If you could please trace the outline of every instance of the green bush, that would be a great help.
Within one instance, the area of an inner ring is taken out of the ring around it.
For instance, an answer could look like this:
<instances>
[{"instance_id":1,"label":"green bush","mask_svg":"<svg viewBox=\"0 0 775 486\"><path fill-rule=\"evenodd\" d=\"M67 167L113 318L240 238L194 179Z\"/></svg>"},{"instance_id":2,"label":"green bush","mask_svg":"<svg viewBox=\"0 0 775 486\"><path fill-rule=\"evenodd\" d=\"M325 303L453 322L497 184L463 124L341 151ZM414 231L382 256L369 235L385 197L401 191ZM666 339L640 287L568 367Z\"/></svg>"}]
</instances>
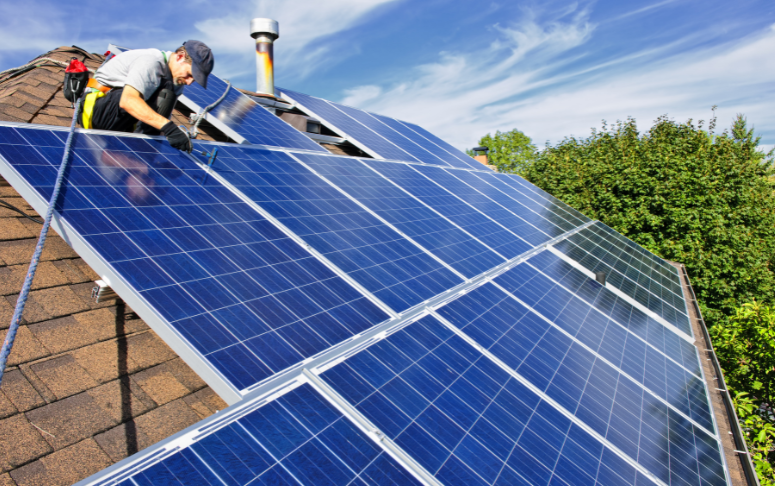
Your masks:
<instances>
[{"instance_id":1,"label":"green bush","mask_svg":"<svg viewBox=\"0 0 775 486\"><path fill-rule=\"evenodd\" d=\"M723 371L728 390L734 394L734 404L742 426L746 434L748 447L762 485L767 486L775 485L772 464L773 459L772 452L775 441L775 428L769 416L770 406L775 398L775 309L760 304L754 301L739 308L726 324L713 327L710 331L718 359Z\"/></svg>"},{"instance_id":2,"label":"green bush","mask_svg":"<svg viewBox=\"0 0 775 486\"><path fill-rule=\"evenodd\" d=\"M647 133L640 134L633 119L594 132L586 139L569 138L540 152L534 161L519 170L530 181L594 219L598 219L660 256L686 265L708 325L722 322L744 303L757 299L767 302L775 302L775 276L772 271L775 252L775 200L771 180L772 152L766 156L757 150L758 141L742 116L738 116L730 130L718 135L712 134L715 118L707 131L690 121L680 124L661 116Z\"/></svg>"}]
</instances>

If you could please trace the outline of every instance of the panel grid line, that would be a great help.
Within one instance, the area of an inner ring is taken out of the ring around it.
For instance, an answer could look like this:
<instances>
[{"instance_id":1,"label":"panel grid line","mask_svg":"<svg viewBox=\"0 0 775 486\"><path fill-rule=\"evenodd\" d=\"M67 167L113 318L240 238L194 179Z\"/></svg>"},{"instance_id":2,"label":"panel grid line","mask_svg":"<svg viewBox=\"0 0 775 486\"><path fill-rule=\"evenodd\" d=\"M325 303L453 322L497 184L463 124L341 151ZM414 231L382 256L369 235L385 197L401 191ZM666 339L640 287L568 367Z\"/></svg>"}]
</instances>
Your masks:
<instances>
[{"instance_id":1,"label":"panel grid line","mask_svg":"<svg viewBox=\"0 0 775 486\"><path fill-rule=\"evenodd\" d=\"M218 173L213 171L210 176L218 180L222 185L230 190L244 202L249 205L265 218L270 221L280 229L288 236L311 253L338 275L346 281L389 315L395 317L397 314L392 309L353 279L345 272L323 255L308 244L286 226L265 210L259 205L246 196ZM203 169L208 167L196 159L192 156L189 156Z\"/></svg>"}]
</instances>

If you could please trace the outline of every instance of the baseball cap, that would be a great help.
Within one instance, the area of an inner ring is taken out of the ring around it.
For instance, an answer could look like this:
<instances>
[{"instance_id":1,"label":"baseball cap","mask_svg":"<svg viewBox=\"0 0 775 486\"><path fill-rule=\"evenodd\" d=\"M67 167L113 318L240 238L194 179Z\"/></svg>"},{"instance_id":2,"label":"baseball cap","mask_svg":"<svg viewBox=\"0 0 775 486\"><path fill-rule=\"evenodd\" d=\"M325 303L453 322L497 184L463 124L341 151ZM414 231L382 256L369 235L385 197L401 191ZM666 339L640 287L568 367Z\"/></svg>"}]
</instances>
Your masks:
<instances>
[{"instance_id":1,"label":"baseball cap","mask_svg":"<svg viewBox=\"0 0 775 486\"><path fill-rule=\"evenodd\" d=\"M194 40L188 40L183 45L192 60L192 73L195 81L204 88L206 89L207 85L207 79L213 68L214 62L213 54L209 47L200 41Z\"/></svg>"}]
</instances>

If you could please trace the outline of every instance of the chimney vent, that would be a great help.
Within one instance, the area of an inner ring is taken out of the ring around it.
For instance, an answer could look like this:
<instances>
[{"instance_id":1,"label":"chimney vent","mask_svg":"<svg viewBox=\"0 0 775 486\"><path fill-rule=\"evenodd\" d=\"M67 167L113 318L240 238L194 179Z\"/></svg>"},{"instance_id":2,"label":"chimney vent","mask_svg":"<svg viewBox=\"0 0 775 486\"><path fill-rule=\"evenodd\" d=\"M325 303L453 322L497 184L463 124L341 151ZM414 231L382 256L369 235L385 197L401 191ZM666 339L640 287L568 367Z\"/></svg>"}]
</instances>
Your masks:
<instances>
[{"instance_id":1,"label":"chimney vent","mask_svg":"<svg viewBox=\"0 0 775 486\"><path fill-rule=\"evenodd\" d=\"M273 47L273 43L279 36L279 25L277 21L265 18L253 18L250 25L251 35L256 41L257 69L257 87L256 92L274 97Z\"/></svg>"}]
</instances>

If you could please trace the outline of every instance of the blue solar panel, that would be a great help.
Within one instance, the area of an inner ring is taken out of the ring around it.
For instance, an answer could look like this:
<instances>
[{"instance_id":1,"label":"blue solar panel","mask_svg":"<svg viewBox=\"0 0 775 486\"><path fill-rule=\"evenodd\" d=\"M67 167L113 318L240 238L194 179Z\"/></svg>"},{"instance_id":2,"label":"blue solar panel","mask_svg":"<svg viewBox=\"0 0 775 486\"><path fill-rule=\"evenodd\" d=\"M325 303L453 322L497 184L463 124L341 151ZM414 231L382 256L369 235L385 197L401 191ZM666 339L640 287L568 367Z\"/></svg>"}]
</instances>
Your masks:
<instances>
[{"instance_id":1,"label":"blue solar panel","mask_svg":"<svg viewBox=\"0 0 775 486\"><path fill-rule=\"evenodd\" d=\"M606 273L606 281L688 335L693 335L686 311L685 303L682 296L667 288L658 281L643 273L635 266L619 258L602 246L610 247L610 243L602 239L592 229L587 228L554 246L555 248L591 271L595 272L602 271Z\"/></svg>"},{"instance_id":2,"label":"blue solar panel","mask_svg":"<svg viewBox=\"0 0 775 486\"><path fill-rule=\"evenodd\" d=\"M499 174L493 174L497 179L519 191L533 199L545 201L549 207L557 207L564 210L567 214L566 219L570 221L578 220L580 222L587 222L591 221L590 219L560 200L547 193L536 186L528 182L521 177L515 174Z\"/></svg>"},{"instance_id":3,"label":"blue solar panel","mask_svg":"<svg viewBox=\"0 0 775 486\"><path fill-rule=\"evenodd\" d=\"M444 485L541 484L639 485L651 483L643 474L553 407L446 328L429 315L323 373L321 377L358 410Z\"/></svg>"},{"instance_id":4,"label":"blue solar panel","mask_svg":"<svg viewBox=\"0 0 775 486\"><path fill-rule=\"evenodd\" d=\"M673 293L680 302L675 308L681 309L683 304L683 290L678 269L665 261L617 233L609 227L601 223L597 223L589 228L597 236L594 241L621 260L627 263L641 273L636 279L639 283L648 279L652 279Z\"/></svg>"},{"instance_id":5,"label":"blue solar panel","mask_svg":"<svg viewBox=\"0 0 775 486\"><path fill-rule=\"evenodd\" d=\"M420 174L408 165L367 160L366 164L453 222L484 243L494 251L509 259L521 254L533 247L526 241L492 220L472 206Z\"/></svg>"},{"instance_id":6,"label":"blue solar panel","mask_svg":"<svg viewBox=\"0 0 775 486\"><path fill-rule=\"evenodd\" d=\"M402 149L338 109L325 100L283 89L278 89L285 97L291 99L306 108L309 113L335 128L344 136L374 155L387 159L410 161L418 161L410 153Z\"/></svg>"},{"instance_id":7,"label":"blue solar panel","mask_svg":"<svg viewBox=\"0 0 775 486\"><path fill-rule=\"evenodd\" d=\"M408 127L408 126L395 119L372 113L367 113L423 148L445 162L452 167L465 168L474 168L481 171L484 168L477 162L472 162L470 157L465 154L455 155L442 148ZM429 159L422 162L430 163L434 159ZM460 154L460 152L455 148L454 153Z\"/></svg>"},{"instance_id":8,"label":"blue solar panel","mask_svg":"<svg viewBox=\"0 0 775 486\"><path fill-rule=\"evenodd\" d=\"M252 144L256 144L308 150L322 152L328 152L324 148L231 86L226 98L217 106L209 112L209 117L215 119L212 123L222 123L228 135L236 139L242 138ZM196 83L187 87L180 101L196 112L199 112L217 100L226 90L227 84L215 75L210 75L208 79L208 86L206 90Z\"/></svg>"},{"instance_id":9,"label":"blue solar panel","mask_svg":"<svg viewBox=\"0 0 775 486\"><path fill-rule=\"evenodd\" d=\"M297 156L307 165L353 197L437 256L442 260L469 278L476 276L504 262L504 258L495 253L415 198L358 161L351 158L344 158L305 154Z\"/></svg>"},{"instance_id":10,"label":"blue solar panel","mask_svg":"<svg viewBox=\"0 0 775 486\"><path fill-rule=\"evenodd\" d=\"M173 454L133 469L120 469L97 484L113 484L114 479L123 479L122 485L133 486L256 485L346 485L359 486L369 484L385 485L394 484L421 485L418 481L308 385L303 385L248 413L238 411L225 418L219 415L217 429L199 435L196 430L189 433L195 436L193 443L187 443ZM200 428L206 430L208 423Z\"/></svg>"},{"instance_id":11,"label":"blue solar panel","mask_svg":"<svg viewBox=\"0 0 775 486\"><path fill-rule=\"evenodd\" d=\"M544 337L539 344L529 337L516 342L517 349L508 340L509 351L493 350L494 354L511 366L515 361L512 355L518 356L514 369L520 369L521 364L532 359L525 354L535 345L531 353L547 353L546 342L552 343L553 351L562 356L571 348L581 361L592 361L601 357L676 409L710 431L715 430L701 376L693 374L661 353L591 308L525 265L521 265L494 280L499 284L505 280L524 284L510 292L544 318L540 320L533 317L519 323L519 318L527 313L527 309L493 286L486 285L449 304L438 312L467 333L468 325L475 340L489 350L498 345L498 341L508 335L513 339L524 334ZM575 342L551 326L547 319L574 338ZM576 342L584 344L593 351L578 350ZM544 382L540 380L535 385L543 388Z\"/></svg>"},{"instance_id":12,"label":"blue solar panel","mask_svg":"<svg viewBox=\"0 0 775 486\"><path fill-rule=\"evenodd\" d=\"M532 211L539 217L560 228L564 231L568 231L587 222L566 211L563 207L550 200L543 199L524 189L520 190L504 182L502 174L483 172L469 173L459 176L456 170L453 174L484 194L488 194L494 189L512 199ZM530 217L529 213L525 213L525 218ZM502 198L499 194L495 197Z\"/></svg>"},{"instance_id":13,"label":"blue solar panel","mask_svg":"<svg viewBox=\"0 0 775 486\"><path fill-rule=\"evenodd\" d=\"M286 154L247 147L223 147L213 168L231 184L294 232L378 298L399 313L463 282L460 278L425 252L368 212Z\"/></svg>"},{"instance_id":14,"label":"blue solar panel","mask_svg":"<svg viewBox=\"0 0 775 486\"><path fill-rule=\"evenodd\" d=\"M695 346L639 309L590 278L551 252L542 252L528 260L528 264L537 269L606 316L610 318L684 366L688 370L697 375L700 374L699 358ZM511 291L514 287L504 279L499 283Z\"/></svg>"},{"instance_id":15,"label":"blue solar panel","mask_svg":"<svg viewBox=\"0 0 775 486\"><path fill-rule=\"evenodd\" d=\"M556 225L549 220L540 216L520 203L477 178L474 174L467 171L449 171L434 167L416 167L416 170L468 203L492 219L530 243L535 246L545 243L551 239L560 235L565 232L562 228ZM477 188L472 187L467 182L474 184Z\"/></svg>"},{"instance_id":16,"label":"blue solar panel","mask_svg":"<svg viewBox=\"0 0 775 486\"><path fill-rule=\"evenodd\" d=\"M458 167L466 167L478 170L490 171L490 169L483 168L482 164L474 160L469 156L455 147L429 132L423 128L417 125L402 121L398 122L402 124L414 132L443 149L458 159L463 165L458 165Z\"/></svg>"},{"instance_id":17,"label":"blue solar panel","mask_svg":"<svg viewBox=\"0 0 775 486\"><path fill-rule=\"evenodd\" d=\"M671 475L676 474L689 484L700 484L701 477L711 484L724 484L725 477L716 436L707 433L677 412L691 413L693 419L706 428L714 429L702 383L679 383L685 374L681 368L646 370L642 378L645 386L625 377L622 373L593 354L490 284L487 284L446 305L437 312L443 316L539 389L658 477L669 484ZM692 470L683 470L664 460L665 455L684 455L682 443L687 441L702 446L690 451L694 454ZM645 391L661 386L672 387L666 397L671 407ZM631 371L657 357L653 355L645 358L633 357L639 364L627 363L631 356L624 356L622 368ZM625 343L613 340L609 344L621 351ZM626 347L623 352L636 352L635 348Z\"/></svg>"},{"instance_id":18,"label":"blue solar panel","mask_svg":"<svg viewBox=\"0 0 775 486\"><path fill-rule=\"evenodd\" d=\"M239 198L201 170L188 156L155 139L77 134L73 159L58 207L60 215L122 279L230 383L239 391L386 319L387 315ZM50 196L64 145L59 133L29 129L0 127L0 153L46 202Z\"/></svg>"}]
</instances>

